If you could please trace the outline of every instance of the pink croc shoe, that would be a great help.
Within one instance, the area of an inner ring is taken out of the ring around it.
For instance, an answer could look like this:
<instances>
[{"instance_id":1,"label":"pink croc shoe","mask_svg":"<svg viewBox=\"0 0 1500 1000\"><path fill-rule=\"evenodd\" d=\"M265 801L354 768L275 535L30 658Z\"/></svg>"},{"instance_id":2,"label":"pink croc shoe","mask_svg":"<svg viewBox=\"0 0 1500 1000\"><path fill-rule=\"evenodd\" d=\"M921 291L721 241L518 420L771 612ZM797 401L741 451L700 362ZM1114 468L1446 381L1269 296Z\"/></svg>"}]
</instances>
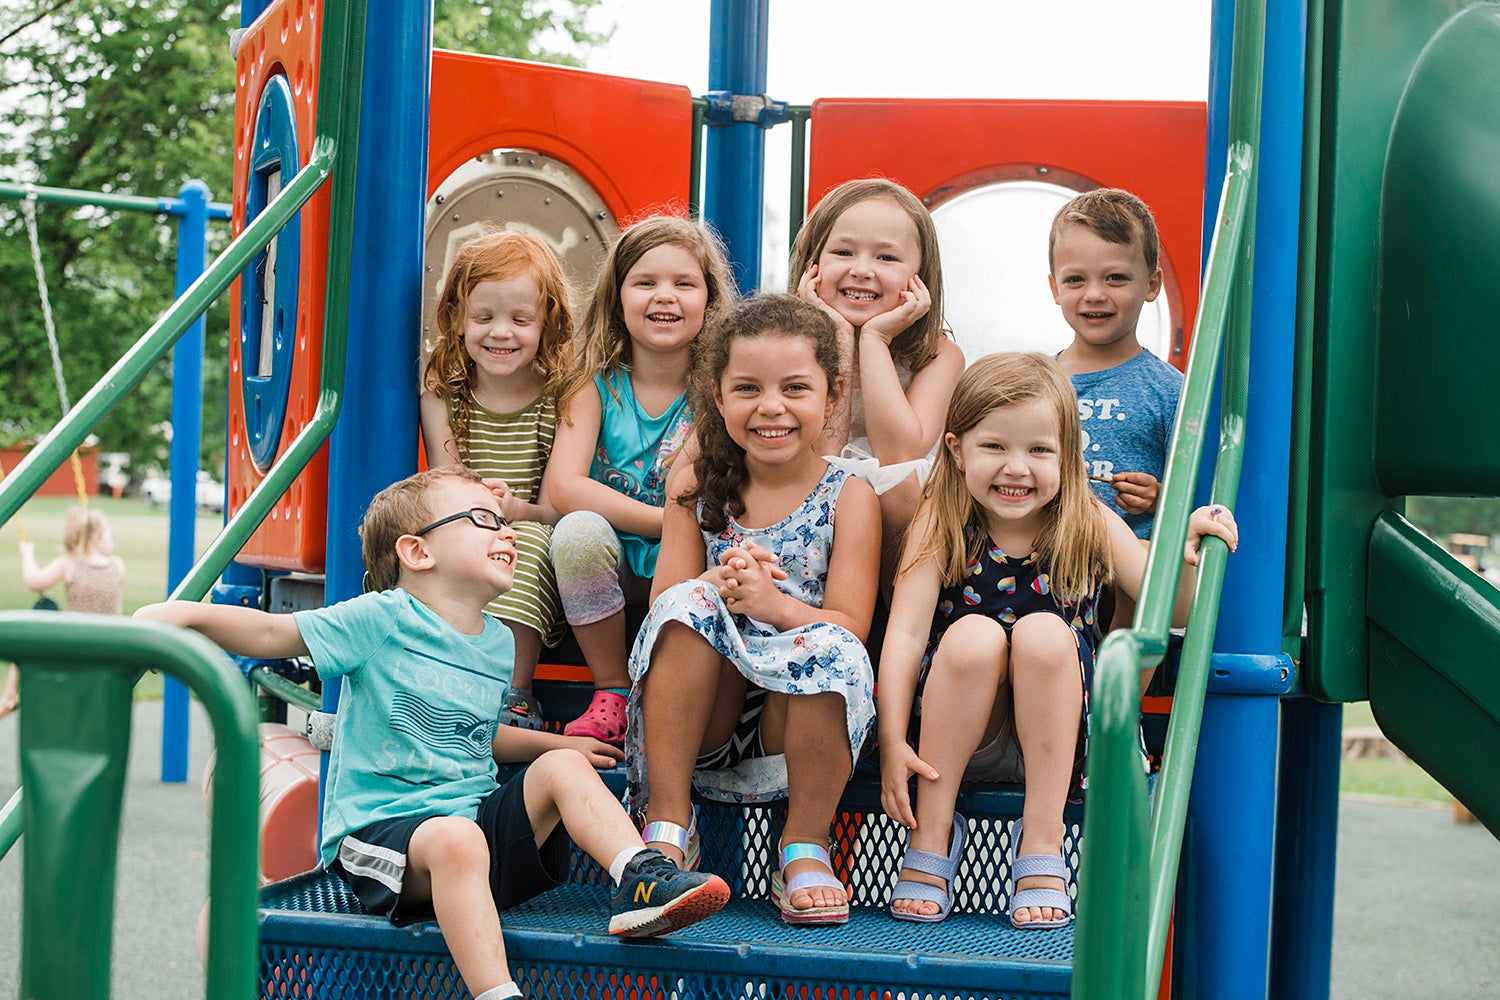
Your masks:
<instances>
[{"instance_id":1,"label":"pink croc shoe","mask_svg":"<svg viewBox=\"0 0 1500 1000\"><path fill-rule=\"evenodd\" d=\"M588 707L584 713L564 727L564 735L591 737L615 746L623 747L625 741L627 698L612 691L596 690Z\"/></svg>"}]
</instances>

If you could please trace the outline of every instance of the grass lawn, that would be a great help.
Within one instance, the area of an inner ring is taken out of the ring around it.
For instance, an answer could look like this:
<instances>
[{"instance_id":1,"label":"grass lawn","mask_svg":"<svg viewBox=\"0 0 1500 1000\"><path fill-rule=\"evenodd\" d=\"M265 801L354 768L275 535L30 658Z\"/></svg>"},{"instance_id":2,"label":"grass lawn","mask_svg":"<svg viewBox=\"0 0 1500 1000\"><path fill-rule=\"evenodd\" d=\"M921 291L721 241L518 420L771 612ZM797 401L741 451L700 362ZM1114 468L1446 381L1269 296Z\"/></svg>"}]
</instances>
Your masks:
<instances>
[{"instance_id":1,"label":"grass lawn","mask_svg":"<svg viewBox=\"0 0 1500 1000\"><path fill-rule=\"evenodd\" d=\"M92 497L89 504L103 512L110 523L117 553L126 564L124 611L128 615L141 606L163 600L167 593L167 556L169 517L164 509L151 508L137 498ZM76 498L34 498L9 522L0 527L0 609L29 609L37 596L21 584L18 527L24 527L27 538L35 544L38 563L43 566L62 553L62 537L67 508L76 504ZM196 520L195 552L200 553L214 540L223 523L218 514L200 514ZM136 688L137 699L159 697L163 681L158 674L146 674ZM62 585L52 587L48 594L64 606Z\"/></svg>"},{"instance_id":2,"label":"grass lawn","mask_svg":"<svg viewBox=\"0 0 1500 1000\"><path fill-rule=\"evenodd\" d=\"M1341 760L1340 793L1420 803L1448 804L1453 801L1452 794L1414 762L1405 759L1373 758ZM1344 704L1342 721L1344 730L1377 726L1368 702Z\"/></svg>"}]
</instances>

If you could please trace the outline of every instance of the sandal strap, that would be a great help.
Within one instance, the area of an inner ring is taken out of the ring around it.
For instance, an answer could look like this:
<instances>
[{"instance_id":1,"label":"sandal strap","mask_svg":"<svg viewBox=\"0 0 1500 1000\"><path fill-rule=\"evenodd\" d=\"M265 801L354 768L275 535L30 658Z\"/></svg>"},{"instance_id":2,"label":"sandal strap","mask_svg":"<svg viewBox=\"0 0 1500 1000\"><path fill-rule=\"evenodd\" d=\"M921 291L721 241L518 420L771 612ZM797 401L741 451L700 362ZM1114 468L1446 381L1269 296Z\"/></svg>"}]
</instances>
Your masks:
<instances>
[{"instance_id":1,"label":"sandal strap","mask_svg":"<svg viewBox=\"0 0 1500 1000\"><path fill-rule=\"evenodd\" d=\"M941 878L951 882L956 873L958 865L947 857L913 848L907 848L901 862L902 868Z\"/></svg>"},{"instance_id":2,"label":"sandal strap","mask_svg":"<svg viewBox=\"0 0 1500 1000\"><path fill-rule=\"evenodd\" d=\"M848 891L847 886L834 875L816 871L805 871L785 879L784 892L787 897L799 890L815 887L824 887L840 889L847 895ZM780 859L782 872L791 863L799 860L814 859L820 862L831 870L832 866L829 852L819 844L808 842L794 842L780 849Z\"/></svg>"},{"instance_id":3,"label":"sandal strap","mask_svg":"<svg viewBox=\"0 0 1500 1000\"><path fill-rule=\"evenodd\" d=\"M787 897L800 890L816 887L823 887L839 889L847 895L848 889L837 877L825 873L813 871L805 871L792 876L786 880L784 891Z\"/></svg>"},{"instance_id":4,"label":"sandal strap","mask_svg":"<svg viewBox=\"0 0 1500 1000\"><path fill-rule=\"evenodd\" d=\"M908 869L941 878L951 885L955 878L962 858L963 849L966 838L966 822L960 814L955 813L950 836L950 852L945 856L910 847L906 849L901 864L902 868Z\"/></svg>"},{"instance_id":5,"label":"sandal strap","mask_svg":"<svg viewBox=\"0 0 1500 1000\"><path fill-rule=\"evenodd\" d=\"M950 905L951 894L940 887L927 883L908 880L900 880L895 885L892 900L913 900L925 902L931 902L945 909Z\"/></svg>"},{"instance_id":6,"label":"sandal strap","mask_svg":"<svg viewBox=\"0 0 1500 1000\"><path fill-rule=\"evenodd\" d=\"M1050 888L1030 888L1014 892L1010 899L1010 911L1025 908L1040 908L1044 907L1062 910L1071 915L1073 911L1073 901L1066 891Z\"/></svg>"},{"instance_id":7,"label":"sandal strap","mask_svg":"<svg viewBox=\"0 0 1500 1000\"><path fill-rule=\"evenodd\" d=\"M1066 883L1069 874L1066 864L1060 855L1037 854L1016 857L1011 867L1012 878L1017 881L1024 878L1044 876L1060 878Z\"/></svg>"},{"instance_id":8,"label":"sandal strap","mask_svg":"<svg viewBox=\"0 0 1500 1000\"><path fill-rule=\"evenodd\" d=\"M687 828L670 821L654 821L647 824L640 834L644 843L663 843L674 847L686 854L691 836L696 832L696 817L694 817Z\"/></svg>"},{"instance_id":9,"label":"sandal strap","mask_svg":"<svg viewBox=\"0 0 1500 1000\"><path fill-rule=\"evenodd\" d=\"M783 869L789 864L794 861L810 858L818 859L826 866L832 869L831 859L827 849L815 843L807 842L793 842L780 849L780 865Z\"/></svg>"}]
</instances>

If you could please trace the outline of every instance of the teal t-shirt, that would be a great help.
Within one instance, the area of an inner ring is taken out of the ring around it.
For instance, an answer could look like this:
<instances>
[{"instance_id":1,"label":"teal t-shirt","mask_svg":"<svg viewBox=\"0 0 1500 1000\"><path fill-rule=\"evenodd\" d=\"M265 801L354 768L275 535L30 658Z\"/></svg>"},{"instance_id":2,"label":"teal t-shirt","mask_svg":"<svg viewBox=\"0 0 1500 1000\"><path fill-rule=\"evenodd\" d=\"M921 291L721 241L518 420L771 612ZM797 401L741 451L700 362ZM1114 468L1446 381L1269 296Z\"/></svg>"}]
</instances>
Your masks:
<instances>
[{"instance_id":1,"label":"teal t-shirt","mask_svg":"<svg viewBox=\"0 0 1500 1000\"><path fill-rule=\"evenodd\" d=\"M365 594L326 608L296 612L293 617L321 678L344 678L327 777L320 854L325 866L333 860L342 837L377 821L420 815L476 816L479 803L497 787L491 743L514 663L514 641L510 630L496 618L485 614L483 632L474 636L462 634L404 590Z\"/></svg>"},{"instance_id":2,"label":"teal t-shirt","mask_svg":"<svg viewBox=\"0 0 1500 1000\"><path fill-rule=\"evenodd\" d=\"M665 484L671 466L691 431L692 413L684 391L664 412L654 417L647 415L637 401L627 371L614 371L605 376L595 375L595 383L601 398L602 412L596 450L590 469L590 477L633 499L659 507L665 506ZM652 579L661 540L619 531L624 559L637 579Z\"/></svg>"}]
</instances>

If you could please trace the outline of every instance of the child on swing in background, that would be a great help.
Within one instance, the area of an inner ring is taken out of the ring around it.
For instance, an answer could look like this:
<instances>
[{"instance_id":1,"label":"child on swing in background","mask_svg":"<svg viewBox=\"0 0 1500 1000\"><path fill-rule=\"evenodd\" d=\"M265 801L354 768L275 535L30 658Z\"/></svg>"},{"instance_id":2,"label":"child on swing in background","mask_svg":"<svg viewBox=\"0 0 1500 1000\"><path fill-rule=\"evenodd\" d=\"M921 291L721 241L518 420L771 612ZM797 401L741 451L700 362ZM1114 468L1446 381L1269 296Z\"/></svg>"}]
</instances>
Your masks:
<instances>
[{"instance_id":1,"label":"child on swing in background","mask_svg":"<svg viewBox=\"0 0 1500 1000\"><path fill-rule=\"evenodd\" d=\"M486 478L516 535L517 560L514 585L487 608L510 628L516 640L515 669L500 714L500 723L539 730L545 721L532 689L542 646L555 647L562 636L564 623L549 548L558 513L549 502L542 480L554 442L559 384L571 361L573 332L566 281L555 253L542 239L530 234L501 230L486 232L463 243L454 256L435 314L437 338L424 371L420 413L428 466L465 465Z\"/></svg>"},{"instance_id":2,"label":"child on swing in background","mask_svg":"<svg viewBox=\"0 0 1500 1000\"><path fill-rule=\"evenodd\" d=\"M112 532L103 511L74 505L67 512L63 538L64 552L43 567L37 564L34 543L28 540L19 541L23 585L40 594L60 582L64 585L66 609L73 612L118 615L123 611L126 564L115 552ZM19 670L12 664L0 689L0 718L19 707Z\"/></svg>"}]
</instances>

